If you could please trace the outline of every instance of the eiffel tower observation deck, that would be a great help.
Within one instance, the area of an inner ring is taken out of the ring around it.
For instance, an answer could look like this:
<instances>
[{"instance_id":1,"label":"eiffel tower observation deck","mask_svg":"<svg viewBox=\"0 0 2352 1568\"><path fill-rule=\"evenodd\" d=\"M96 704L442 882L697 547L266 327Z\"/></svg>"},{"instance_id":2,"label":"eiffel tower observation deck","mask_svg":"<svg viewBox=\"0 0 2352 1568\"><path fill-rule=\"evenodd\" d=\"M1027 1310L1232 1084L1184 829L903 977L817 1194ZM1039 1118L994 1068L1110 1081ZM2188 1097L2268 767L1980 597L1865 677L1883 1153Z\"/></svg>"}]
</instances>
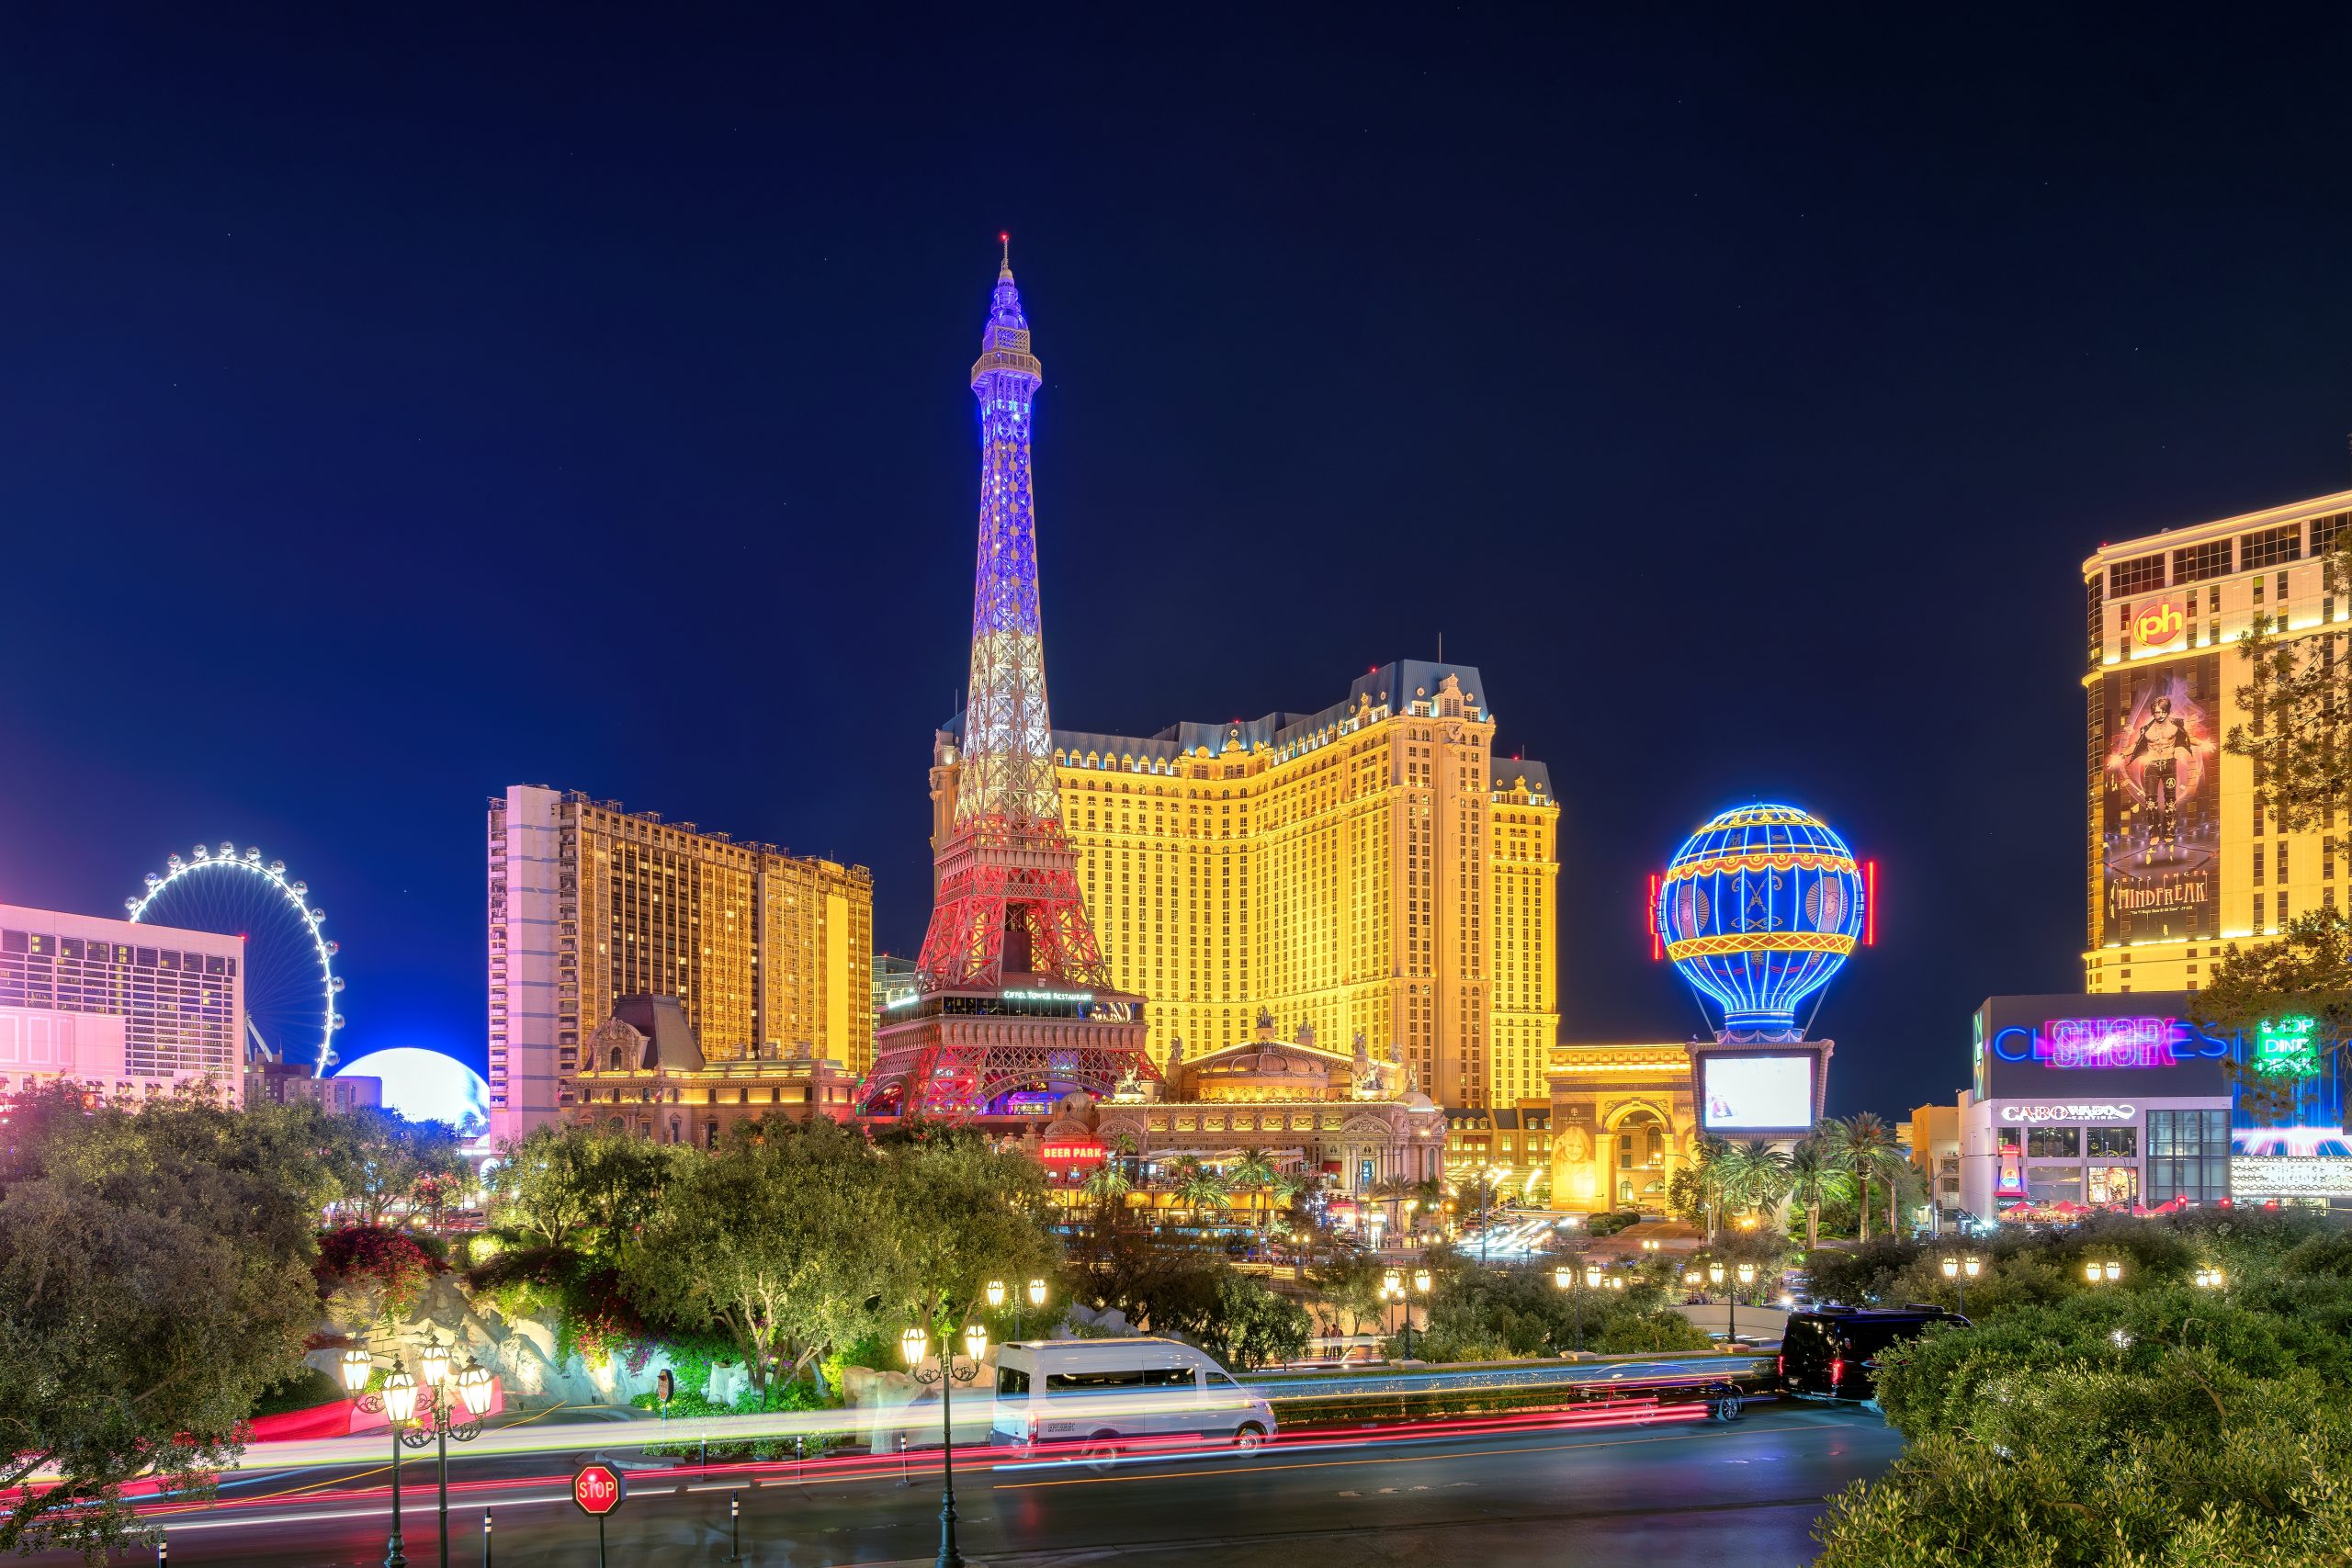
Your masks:
<instances>
[{"instance_id":1,"label":"eiffel tower observation deck","mask_svg":"<svg viewBox=\"0 0 2352 1568\"><path fill-rule=\"evenodd\" d=\"M1042 633L1031 465L1033 403L1042 376L1009 260L1008 238L970 385L978 402L981 468L968 697L951 835L936 855L936 899L917 965L917 989L881 1021L874 1067L855 1091L861 1115L1042 1125L1064 1094L1137 1094L1159 1078L1145 1053L1144 998L1111 990L1063 823L1053 764Z\"/></svg>"}]
</instances>

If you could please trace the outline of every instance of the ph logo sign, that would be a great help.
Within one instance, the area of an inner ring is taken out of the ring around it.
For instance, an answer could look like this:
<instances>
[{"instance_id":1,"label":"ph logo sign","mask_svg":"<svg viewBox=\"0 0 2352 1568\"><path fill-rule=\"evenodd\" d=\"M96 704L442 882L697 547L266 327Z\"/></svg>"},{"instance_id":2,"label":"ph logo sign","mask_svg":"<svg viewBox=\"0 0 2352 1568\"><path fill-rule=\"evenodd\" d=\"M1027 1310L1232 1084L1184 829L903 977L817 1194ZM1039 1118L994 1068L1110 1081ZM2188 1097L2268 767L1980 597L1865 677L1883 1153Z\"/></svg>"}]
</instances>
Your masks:
<instances>
[{"instance_id":1,"label":"ph logo sign","mask_svg":"<svg viewBox=\"0 0 2352 1568\"><path fill-rule=\"evenodd\" d=\"M2133 637L2139 647L2145 649L2160 649L2179 641L2186 633L2186 618L2181 604L2166 596L2145 605L2134 616L2132 622Z\"/></svg>"}]
</instances>

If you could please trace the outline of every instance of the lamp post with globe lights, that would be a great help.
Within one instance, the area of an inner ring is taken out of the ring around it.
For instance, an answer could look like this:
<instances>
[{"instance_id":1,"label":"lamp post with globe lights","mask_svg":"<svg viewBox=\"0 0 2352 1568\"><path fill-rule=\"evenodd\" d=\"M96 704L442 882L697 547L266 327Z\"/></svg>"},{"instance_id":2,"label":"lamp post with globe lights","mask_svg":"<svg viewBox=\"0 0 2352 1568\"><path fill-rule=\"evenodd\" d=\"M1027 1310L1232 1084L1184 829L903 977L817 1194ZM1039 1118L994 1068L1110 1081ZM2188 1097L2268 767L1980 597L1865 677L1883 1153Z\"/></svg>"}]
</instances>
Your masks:
<instances>
[{"instance_id":1,"label":"lamp post with globe lights","mask_svg":"<svg viewBox=\"0 0 2352 1568\"><path fill-rule=\"evenodd\" d=\"M1036 1276L1029 1280L1026 1287L1027 1303L1032 1309L1042 1310L1047 1298L1047 1287L1046 1280ZM1019 1312L1016 1307L1016 1337L1020 1337L1021 1322Z\"/></svg>"},{"instance_id":2,"label":"lamp post with globe lights","mask_svg":"<svg viewBox=\"0 0 2352 1568\"><path fill-rule=\"evenodd\" d=\"M367 1349L355 1347L345 1350L341 1359L342 1381L357 1411L386 1414L391 1440L391 1512L384 1568L407 1568L401 1525L401 1464L403 1425L413 1416L416 1400L416 1382L398 1359L379 1391L367 1389L373 1369L373 1358Z\"/></svg>"},{"instance_id":3,"label":"lamp post with globe lights","mask_svg":"<svg viewBox=\"0 0 2352 1568\"><path fill-rule=\"evenodd\" d=\"M2226 1289L2226 1274L2220 1266L2201 1266L2196 1272L2193 1282L2201 1289L2221 1291Z\"/></svg>"},{"instance_id":4,"label":"lamp post with globe lights","mask_svg":"<svg viewBox=\"0 0 2352 1568\"><path fill-rule=\"evenodd\" d=\"M420 1353L421 1386L413 1385L408 1394L409 1415L422 1417L403 1432L399 1416L394 1420L397 1440L413 1449L437 1447L437 1507L441 1568L448 1565L447 1465L448 1441L469 1442L481 1434L481 1416L488 1410L493 1389L492 1375L469 1358L465 1369L453 1371L450 1348L430 1340ZM387 1380L388 1411L390 1382Z\"/></svg>"},{"instance_id":5,"label":"lamp post with globe lights","mask_svg":"<svg viewBox=\"0 0 2352 1568\"><path fill-rule=\"evenodd\" d=\"M2103 1283L2114 1283L2120 1280L2123 1268L2120 1261L2110 1260L2086 1260L2084 1266L2084 1272L2086 1282L2094 1286Z\"/></svg>"},{"instance_id":6,"label":"lamp post with globe lights","mask_svg":"<svg viewBox=\"0 0 2352 1568\"><path fill-rule=\"evenodd\" d=\"M956 1540L956 1513L953 1487L952 1386L975 1380L989 1346L986 1327L977 1320L967 1325L962 1333L967 1366L957 1366L953 1336L943 1337L935 1368L926 1371L929 1335L919 1325L910 1325L901 1335L901 1351L911 1375L919 1383L938 1385L942 1393L943 1480L941 1539L935 1568L964 1568Z\"/></svg>"},{"instance_id":7,"label":"lamp post with globe lights","mask_svg":"<svg viewBox=\"0 0 2352 1568\"><path fill-rule=\"evenodd\" d=\"M1958 1312L1965 1316L1965 1282L1978 1278L1983 1269L1983 1258L1973 1254L1963 1257L1946 1255L1940 1260L1941 1272L1946 1279L1954 1282L1958 1296Z\"/></svg>"}]
</instances>

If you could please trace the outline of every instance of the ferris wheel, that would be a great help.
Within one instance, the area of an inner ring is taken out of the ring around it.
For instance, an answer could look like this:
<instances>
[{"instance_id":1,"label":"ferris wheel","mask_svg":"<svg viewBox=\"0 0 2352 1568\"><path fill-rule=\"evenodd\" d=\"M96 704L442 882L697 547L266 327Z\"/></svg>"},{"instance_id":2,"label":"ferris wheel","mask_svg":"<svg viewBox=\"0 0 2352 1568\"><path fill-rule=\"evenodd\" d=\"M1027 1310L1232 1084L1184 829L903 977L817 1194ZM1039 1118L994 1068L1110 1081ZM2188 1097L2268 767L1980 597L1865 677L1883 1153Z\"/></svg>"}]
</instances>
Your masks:
<instances>
[{"instance_id":1,"label":"ferris wheel","mask_svg":"<svg viewBox=\"0 0 2352 1568\"><path fill-rule=\"evenodd\" d=\"M146 875L146 893L125 900L131 921L236 936L243 940L243 991L248 1035L266 1057L282 1060L315 1054L315 1071L322 1077L338 1058L332 1041L345 1022L335 1001L345 982L333 972L338 944L322 932L324 911L309 904L307 884L288 877L283 861L264 861L259 849L223 842L215 847L197 845L191 857L171 854L164 873Z\"/></svg>"}]
</instances>

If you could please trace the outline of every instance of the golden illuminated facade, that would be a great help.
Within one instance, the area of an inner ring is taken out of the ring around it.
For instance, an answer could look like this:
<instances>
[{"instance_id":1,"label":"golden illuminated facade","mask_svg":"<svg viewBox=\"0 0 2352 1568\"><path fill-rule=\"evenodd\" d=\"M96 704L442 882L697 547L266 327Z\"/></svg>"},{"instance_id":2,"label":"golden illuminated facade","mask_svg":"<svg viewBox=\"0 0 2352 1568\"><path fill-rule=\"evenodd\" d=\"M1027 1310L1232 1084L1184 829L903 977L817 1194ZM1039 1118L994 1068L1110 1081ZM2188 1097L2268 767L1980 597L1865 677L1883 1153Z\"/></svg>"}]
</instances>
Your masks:
<instances>
[{"instance_id":1,"label":"golden illuminated facade","mask_svg":"<svg viewBox=\"0 0 2352 1568\"><path fill-rule=\"evenodd\" d=\"M1699 1137L1690 1059L1685 1043L1560 1044L1550 1053L1548 1069L1552 1207L1567 1213L1633 1209L1645 1213L1665 1213L1667 1186L1675 1172L1694 1158Z\"/></svg>"},{"instance_id":2,"label":"golden illuminated facade","mask_svg":"<svg viewBox=\"0 0 2352 1568\"><path fill-rule=\"evenodd\" d=\"M1395 1043L1418 1086L1442 1105L1502 1105L1544 1093L1545 1055L1556 1031L1557 806L1544 765L1494 755L1495 722L1477 670L1405 660L1358 678L1346 700L1315 715L1279 714L1223 725L1179 724L1149 739L1053 731L1064 823L1113 986L1149 998L1148 1052L1164 1065L1174 1043L1245 1038L1261 1006L1325 1039ZM960 718L939 737L931 780L934 847L947 842L959 769Z\"/></svg>"},{"instance_id":3,"label":"golden illuminated facade","mask_svg":"<svg viewBox=\"0 0 2352 1568\"><path fill-rule=\"evenodd\" d=\"M2087 992L2196 991L2226 943L2249 944L2273 935L2297 912L2337 905L2345 840L2332 812L2311 832L2283 833L2259 805L2252 761L2222 753L2222 739L2246 718L2233 694L2249 677L2235 644L2259 616L2285 617L2287 637L2319 657L2339 657L2352 598L2324 584L2323 559L2352 516L2349 491L2103 547L2083 565L2086 602L2087 944L2083 957Z\"/></svg>"},{"instance_id":4,"label":"golden illuminated facade","mask_svg":"<svg viewBox=\"0 0 2352 1568\"><path fill-rule=\"evenodd\" d=\"M711 1061L754 1059L763 1046L804 1046L861 1072L872 1056L872 882L866 868L787 855L768 843L745 843L572 792L518 785L489 803L489 1076L493 1134L515 1137L573 1106L584 1034L612 1015L620 998L641 994L675 997Z\"/></svg>"}]
</instances>

